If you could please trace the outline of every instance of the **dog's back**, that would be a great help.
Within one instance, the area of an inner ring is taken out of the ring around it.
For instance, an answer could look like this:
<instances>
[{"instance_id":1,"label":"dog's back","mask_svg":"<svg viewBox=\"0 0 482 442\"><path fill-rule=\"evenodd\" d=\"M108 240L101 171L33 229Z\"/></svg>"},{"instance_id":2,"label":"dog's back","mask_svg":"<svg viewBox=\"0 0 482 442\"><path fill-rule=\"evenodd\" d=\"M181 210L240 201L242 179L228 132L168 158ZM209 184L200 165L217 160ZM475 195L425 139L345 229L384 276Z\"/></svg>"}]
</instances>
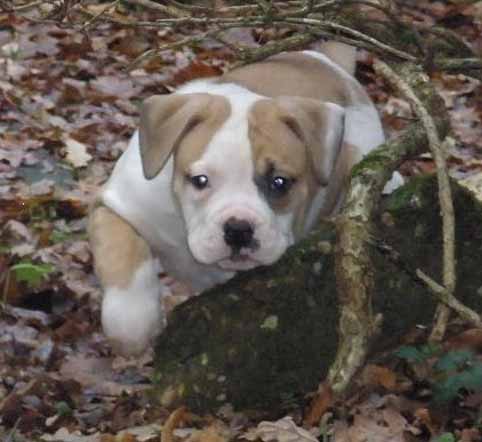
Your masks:
<instances>
[{"instance_id":1,"label":"dog's back","mask_svg":"<svg viewBox=\"0 0 482 442\"><path fill-rule=\"evenodd\" d=\"M312 51L282 53L271 57L260 62L240 67L225 74L215 81L219 83L236 83L260 95L268 97L295 96L332 102L345 107L356 104L370 104L370 100L361 86L353 77L355 62L355 50L350 47L330 42L323 45L320 52Z\"/></svg>"}]
</instances>

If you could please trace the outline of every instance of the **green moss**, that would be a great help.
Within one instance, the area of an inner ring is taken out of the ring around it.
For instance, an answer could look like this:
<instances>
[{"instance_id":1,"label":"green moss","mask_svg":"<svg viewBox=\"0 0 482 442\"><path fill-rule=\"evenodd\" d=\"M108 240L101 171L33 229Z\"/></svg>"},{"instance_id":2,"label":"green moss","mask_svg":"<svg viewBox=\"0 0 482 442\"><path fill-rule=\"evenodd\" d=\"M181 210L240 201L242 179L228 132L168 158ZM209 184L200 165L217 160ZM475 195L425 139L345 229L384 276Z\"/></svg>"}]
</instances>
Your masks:
<instances>
[{"instance_id":1,"label":"green moss","mask_svg":"<svg viewBox=\"0 0 482 442\"><path fill-rule=\"evenodd\" d=\"M366 173L367 168L371 170L375 171L386 168L387 158L391 158L387 154L382 151L378 152L376 149L375 151L373 151L366 157L352 168L351 175L352 178L357 176L362 173Z\"/></svg>"},{"instance_id":2,"label":"green moss","mask_svg":"<svg viewBox=\"0 0 482 442\"><path fill-rule=\"evenodd\" d=\"M394 191L390 196L386 204L386 210L390 212L396 212L400 210L404 210L422 207L428 205L427 209L431 211L431 200L434 198L426 198L437 190L433 175L412 178L403 186Z\"/></svg>"}]
</instances>

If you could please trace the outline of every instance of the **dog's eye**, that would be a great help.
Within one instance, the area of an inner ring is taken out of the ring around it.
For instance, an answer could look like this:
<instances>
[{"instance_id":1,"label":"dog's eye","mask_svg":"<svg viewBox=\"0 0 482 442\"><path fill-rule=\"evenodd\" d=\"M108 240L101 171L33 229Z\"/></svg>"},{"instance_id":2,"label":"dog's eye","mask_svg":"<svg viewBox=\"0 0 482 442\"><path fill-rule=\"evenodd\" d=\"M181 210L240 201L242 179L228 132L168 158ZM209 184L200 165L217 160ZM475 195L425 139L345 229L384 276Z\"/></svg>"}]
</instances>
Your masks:
<instances>
[{"instance_id":1,"label":"dog's eye","mask_svg":"<svg viewBox=\"0 0 482 442\"><path fill-rule=\"evenodd\" d=\"M195 175L197 176L193 176L189 177L189 179L192 184L196 189L201 190L208 186L209 181L207 176L205 175Z\"/></svg>"},{"instance_id":2,"label":"dog's eye","mask_svg":"<svg viewBox=\"0 0 482 442\"><path fill-rule=\"evenodd\" d=\"M286 193L290 188L293 183L293 180L291 179L279 176L278 176L271 178L270 185L270 189L272 192L280 195Z\"/></svg>"}]
</instances>

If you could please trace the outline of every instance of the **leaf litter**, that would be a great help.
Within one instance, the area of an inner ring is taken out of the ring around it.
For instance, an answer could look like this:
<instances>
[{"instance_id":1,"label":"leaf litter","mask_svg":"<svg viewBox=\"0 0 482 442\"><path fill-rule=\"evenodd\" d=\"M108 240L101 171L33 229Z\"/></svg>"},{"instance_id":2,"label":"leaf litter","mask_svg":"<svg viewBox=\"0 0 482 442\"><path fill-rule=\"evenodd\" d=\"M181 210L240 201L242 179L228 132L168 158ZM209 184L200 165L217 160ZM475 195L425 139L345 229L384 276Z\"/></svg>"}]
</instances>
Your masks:
<instances>
[{"instance_id":1,"label":"leaf litter","mask_svg":"<svg viewBox=\"0 0 482 442\"><path fill-rule=\"evenodd\" d=\"M32 21L12 14L0 14L0 178L0 291L3 301L0 311L0 437L5 440L28 441L117 442L158 441L170 411L150 404L144 392L149 386L153 355L147 353L139 360L129 360L114 356L101 332L99 321L100 291L94 275L85 234L87 210L97 189L106 179L137 124L139 102L149 95L169 92L187 80L220 74L233 60L226 50L213 42L165 53L128 73L124 68L146 49L173 41L173 31L144 29L142 33L108 22L82 33L68 27ZM170 432L171 440L205 442L244 440L305 442L314 440L353 441L420 441L445 437L466 442L481 441L481 392L461 390L447 407L435 407L431 401L434 385L430 380L438 357L416 364L392 356L367 366L351 396L341 401L328 396L318 411L323 415L319 425L302 423L302 408L278 420L264 421L230 410L221 410L216 417L185 415ZM440 75L432 77L451 114L454 136L449 155L450 174L480 192L482 157L482 98L480 82L461 76ZM476 48L482 49L480 7L439 1L418 3L407 15L429 25L446 22ZM394 136L414 119L407 103L395 96L372 74L372 57L361 52L358 75L378 106L388 134ZM478 329L455 333L447 343L447 350L470 347L474 355L470 363L480 361L482 342ZM406 162L401 171L407 176L435 171L430 155ZM235 30L227 39L251 43L271 38L268 30ZM165 301L169 310L189 296L180 284ZM119 20L126 20L125 14L118 14Z\"/></svg>"}]
</instances>

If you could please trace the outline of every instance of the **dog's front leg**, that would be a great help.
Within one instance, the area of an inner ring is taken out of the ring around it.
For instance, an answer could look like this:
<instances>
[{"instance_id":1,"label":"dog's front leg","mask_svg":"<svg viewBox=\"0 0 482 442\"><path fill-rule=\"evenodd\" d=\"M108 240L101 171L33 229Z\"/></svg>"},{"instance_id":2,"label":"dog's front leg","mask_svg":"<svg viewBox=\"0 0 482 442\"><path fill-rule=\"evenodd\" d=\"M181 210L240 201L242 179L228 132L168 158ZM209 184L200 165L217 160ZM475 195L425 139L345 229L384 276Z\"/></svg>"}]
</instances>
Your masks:
<instances>
[{"instance_id":1,"label":"dog's front leg","mask_svg":"<svg viewBox=\"0 0 482 442\"><path fill-rule=\"evenodd\" d=\"M161 289L159 278L159 263L153 256L149 246L130 224L105 206L98 206L92 212L89 219L89 234L95 269L104 290L102 305L102 324L104 332L117 352L126 355L140 354L149 344L152 338L161 331L165 323L165 315L160 301Z\"/></svg>"}]
</instances>

